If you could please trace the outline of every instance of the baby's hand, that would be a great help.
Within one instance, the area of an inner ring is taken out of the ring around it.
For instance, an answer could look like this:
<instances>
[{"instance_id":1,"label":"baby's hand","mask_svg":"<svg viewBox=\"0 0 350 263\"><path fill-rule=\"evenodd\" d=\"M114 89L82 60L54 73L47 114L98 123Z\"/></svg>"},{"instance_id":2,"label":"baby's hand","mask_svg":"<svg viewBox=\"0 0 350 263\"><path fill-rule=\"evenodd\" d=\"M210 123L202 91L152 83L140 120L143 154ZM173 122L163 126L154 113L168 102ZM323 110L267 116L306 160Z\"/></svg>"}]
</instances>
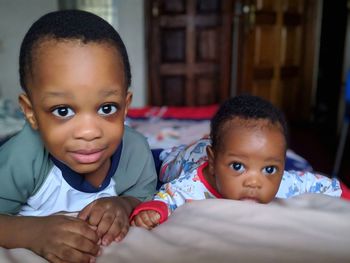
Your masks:
<instances>
[{"instance_id":1,"label":"baby's hand","mask_svg":"<svg viewBox=\"0 0 350 263\"><path fill-rule=\"evenodd\" d=\"M51 262L95 262L95 258L100 254L100 247L97 243L98 239L95 229L85 222L83 220L67 216L50 216L46 217L40 217L34 218L28 217L27 221L32 221L27 230L22 232L22 238L29 243L27 247L37 254L45 258Z\"/></svg>"},{"instance_id":2,"label":"baby's hand","mask_svg":"<svg viewBox=\"0 0 350 263\"><path fill-rule=\"evenodd\" d=\"M82 219L86 221L91 225L97 227L97 234L101 240L102 245L107 246L113 241L119 241L123 239L126 235L129 229L129 225L128 214L126 206L126 202L120 197L107 197L98 199L91 203L87 206L78 214L78 218Z\"/></svg>"},{"instance_id":3,"label":"baby's hand","mask_svg":"<svg viewBox=\"0 0 350 263\"><path fill-rule=\"evenodd\" d=\"M134 226L142 227L150 230L158 225L159 225L160 218L160 214L157 212L153 210L144 210L135 215L131 222L131 225Z\"/></svg>"}]
</instances>

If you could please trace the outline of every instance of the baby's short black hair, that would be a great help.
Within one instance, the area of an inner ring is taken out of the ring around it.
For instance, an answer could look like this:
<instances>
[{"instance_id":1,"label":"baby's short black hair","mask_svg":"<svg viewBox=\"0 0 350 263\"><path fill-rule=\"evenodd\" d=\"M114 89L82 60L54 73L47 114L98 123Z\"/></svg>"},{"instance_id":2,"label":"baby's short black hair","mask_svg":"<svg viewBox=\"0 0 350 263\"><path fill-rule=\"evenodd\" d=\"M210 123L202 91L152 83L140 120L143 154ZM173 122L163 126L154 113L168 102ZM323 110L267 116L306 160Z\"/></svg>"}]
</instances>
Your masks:
<instances>
[{"instance_id":1,"label":"baby's short black hair","mask_svg":"<svg viewBox=\"0 0 350 263\"><path fill-rule=\"evenodd\" d=\"M33 61L33 50L44 40L49 40L51 39L59 41L74 40L79 40L85 44L90 42L101 43L109 43L117 49L121 56L123 64L126 84L127 89L131 83L131 70L126 48L117 31L106 21L100 17L90 12L79 10L61 10L48 13L39 18L36 22L34 22L26 34L22 42L20 50L19 63L20 84L23 90L27 92L27 86L28 74L30 74Z\"/></svg>"},{"instance_id":2,"label":"baby's short black hair","mask_svg":"<svg viewBox=\"0 0 350 263\"><path fill-rule=\"evenodd\" d=\"M268 101L257 96L247 95L240 95L227 100L221 105L216 113L213 117L211 121L211 127L210 136L212 141L212 145L215 150L221 143L223 133L222 129L227 122L232 120L235 118L239 118L247 120L255 120L262 119L270 121L273 124L278 124L280 125L287 144L288 144L288 132L287 123L285 119L284 114L277 108Z\"/></svg>"}]
</instances>

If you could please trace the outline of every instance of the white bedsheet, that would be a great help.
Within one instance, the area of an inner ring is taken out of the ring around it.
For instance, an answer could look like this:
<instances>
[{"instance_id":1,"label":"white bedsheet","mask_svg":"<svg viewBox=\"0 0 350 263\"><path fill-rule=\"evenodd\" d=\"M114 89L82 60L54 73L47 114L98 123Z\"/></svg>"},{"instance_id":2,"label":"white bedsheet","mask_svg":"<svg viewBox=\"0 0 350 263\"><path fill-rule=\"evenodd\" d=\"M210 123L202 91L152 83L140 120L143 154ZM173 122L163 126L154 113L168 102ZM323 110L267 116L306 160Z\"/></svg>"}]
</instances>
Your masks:
<instances>
[{"instance_id":1,"label":"white bedsheet","mask_svg":"<svg viewBox=\"0 0 350 263\"><path fill-rule=\"evenodd\" d=\"M198 262L202 263L237 262L350 262L350 202L322 195L306 195L283 201L276 201L268 205L226 200L206 200L189 203L177 209L167 222L150 231L140 228L132 227L127 236L122 242L113 244L105 248L102 255L98 258L97 262L139 263L170 262ZM22 249L16 249L8 250L0 248L0 263L30 262L46 262L28 250Z\"/></svg>"}]
</instances>

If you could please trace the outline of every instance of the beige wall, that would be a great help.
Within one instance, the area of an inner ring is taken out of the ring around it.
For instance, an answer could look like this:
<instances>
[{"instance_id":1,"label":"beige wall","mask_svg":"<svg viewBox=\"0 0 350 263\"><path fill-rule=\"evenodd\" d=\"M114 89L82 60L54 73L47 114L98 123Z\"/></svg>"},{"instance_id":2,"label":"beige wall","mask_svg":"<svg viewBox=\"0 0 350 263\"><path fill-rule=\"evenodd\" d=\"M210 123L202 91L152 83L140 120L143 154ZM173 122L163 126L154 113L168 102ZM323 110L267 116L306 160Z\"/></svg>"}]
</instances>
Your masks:
<instances>
[{"instance_id":1,"label":"beige wall","mask_svg":"<svg viewBox=\"0 0 350 263\"><path fill-rule=\"evenodd\" d=\"M0 0L0 96L3 98L8 98L17 101L17 96L21 90L20 88L18 70L18 60L20 44L26 32L31 24L40 16L44 13L58 9L57 8L57 3L53 0Z\"/></svg>"}]
</instances>

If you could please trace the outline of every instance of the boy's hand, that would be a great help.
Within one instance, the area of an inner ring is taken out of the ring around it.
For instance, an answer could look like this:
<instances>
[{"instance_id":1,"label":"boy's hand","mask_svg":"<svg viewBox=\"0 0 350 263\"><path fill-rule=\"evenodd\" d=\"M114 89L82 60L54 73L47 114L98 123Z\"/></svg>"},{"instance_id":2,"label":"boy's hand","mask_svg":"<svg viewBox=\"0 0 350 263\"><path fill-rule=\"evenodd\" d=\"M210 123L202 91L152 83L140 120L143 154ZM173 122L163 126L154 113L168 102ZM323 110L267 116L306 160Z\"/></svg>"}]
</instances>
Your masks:
<instances>
[{"instance_id":1,"label":"boy's hand","mask_svg":"<svg viewBox=\"0 0 350 263\"><path fill-rule=\"evenodd\" d=\"M101 240L102 245L107 246L113 241L119 241L123 239L126 235L129 229L129 216L132 210L140 201L135 198L129 197L107 197L98 199L91 203L82 210L78 215L79 218L84 220L88 222L91 226L97 226L97 234Z\"/></svg>"},{"instance_id":2,"label":"boy's hand","mask_svg":"<svg viewBox=\"0 0 350 263\"><path fill-rule=\"evenodd\" d=\"M95 262L95 258L100 254L100 247L98 244L98 237L95 230L83 220L67 216L59 216L37 217L35 218L31 217L27 220L33 221L28 224L23 224L23 227L29 229L21 231L21 237L27 243L26 247L51 262Z\"/></svg>"},{"instance_id":3,"label":"boy's hand","mask_svg":"<svg viewBox=\"0 0 350 263\"><path fill-rule=\"evenodd\" d=\"M138 213L138 214L134 216L133 220L131 221L131 225L134 226L142 227L150 230L158 225L159 225L160 215L159 213L153 210L145 210Z\"/></svg>"}]
</instances>

